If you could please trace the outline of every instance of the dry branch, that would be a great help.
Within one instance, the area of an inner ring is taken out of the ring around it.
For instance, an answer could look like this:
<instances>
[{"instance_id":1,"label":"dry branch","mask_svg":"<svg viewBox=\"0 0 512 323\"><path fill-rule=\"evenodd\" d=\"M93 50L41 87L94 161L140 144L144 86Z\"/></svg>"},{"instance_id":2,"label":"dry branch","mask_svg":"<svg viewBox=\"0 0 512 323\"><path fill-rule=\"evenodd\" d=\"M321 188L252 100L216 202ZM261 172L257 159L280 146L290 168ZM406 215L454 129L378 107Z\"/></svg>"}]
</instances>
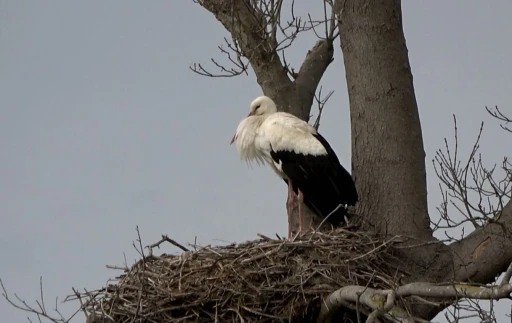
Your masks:
<instances>
[{"instance_id":1,"label":"dry branch","mask_svg":"<svg viewBox=\"0 0 512 323\"><path fill-rule=\"evenodd\" d=\"M334 92L335 91L330 91L324 98L322 95L322 88L321 86L318 92L318 95L315 95L315 100L317 104L318 110L318 114L316 119L313 125L316 130L319 128L323 110L324 109L327 102L330 98Z\"/></svg>"},{"instance_id":2,"label":"dry branch","mask_svg":"<svg viewBox=\"0 0 512 323\"><path fill-rule=\"evenodd\" d=\"M83 304L80 300L81 306L71 316L67 318L63 316L58 307L58 300L56 297L54 306L51 310L56 314L51 314L47 308L44 294L42 277L40 277L39 288L40 296L39 300L34 301L36 305L31 305L16 294L12 295L15 297L10 296L6 289L2 280L0 278L0 287L2 291L2 295L7 302L16 309L35 315L40 323L45 319L54 323L68 323L75 317L77 313L83 310ZM75 296L79 297L79 294L75 292ZM27 321L32 322L29 316ZM91 323L88 320L87 323Z\"/></svg>"},{"instance_id":3,"label":"dry branch","mask_svg":"<svg viewBox=\"0 0 512 323\"><path fill-rule=\"evenodd\" d=\"M333 43L337 36L337 22L329 1L324 2L324 17L320 20L314 20L309 16L308 22L294 14L294 1L287 7L283 6L284 0L267 0L259 1L241 0L237 1L211 0L198 0L197 3L213 14L231 35L231 40L225 39L226 47L218 47L234 67L227 67L212 59L213 64L220 70L220 74L209 72L200 64L194 64L192 70L199 74L207 76L236 76L246 72L248 65L252 66L264 94L274 99L279 110L289 112L303 119L308 120L310 109L319 83L325 71L332 61L334 52ZM300 33L314 31L320 39L316 43L308 52L297 73L286 61L285 50L291 46ZM321 37L315 30L321 26L325 26L325 33ZM285 12L291 16L288 20L284 19Z\"/></svg>"},{"instance_id":4,"label":"dry branch","mask_svg":"<svg viewBox=\"0 0 512 323\"><path fill-rule=\"evenodd\" d=\"M512 291L512 285L509 280L503 280L499 285L489 286L474 285L462 283L436 284L420 282L412 283L401 286L395 289L379 290L363 286L346 286L339 289L326 298L319 317L318 323L328 322L330 312L335 311L342 306L347 306L347 303L354 303L358 302L372 309L373 311L365 322L370 323L376 318L380 316L388 316L388 319L403 322L408 321L413 322L418 320L418 318L414 318L401 308L395 305L397 298L401 298L413 296L420 297L436 298L446 302L446 299L450 299L454 302L460 299L495 300L510 298ZM512 270L512 263L508 270Z\"/></svg>"},{"instance_id":5,"label":"dry branch","mask_svg":"<svg viewBox=\"0 0 512 323\"><path fill-rule=\"evenodd\" d=\"M506 116L496 105L493 111L491 108L485 107L488 113L492 116L498 120L505 122L499 126L504 130L512 133L512 129L509 126L509 124L512 124L512 119L508 116Z\"/></svg>"},{"instance_id":6,"label":"dry branch","mask_svg":"<svg viewBox=\"0 0 512 323\"><path fill-rule=\"evenodd\" d=\"M455 142L452 150L446 143L446 153L438 153L438 175L446 190L444 194L445 200L440 209L442 218L449 219L445 222L452 227L459 224L448 216L447 204L457 205L456 210L464 214L465 220L476 224L476 230L461 240L450 244L450 250L453 255L453 265L456 272L447 274L444 280L469 281L485 284L493 281L498 274L505 271L512 260L512 166L506 156L499 169L495 165L491 167L485 167L478 152L481 128L469 157L461 161L458 150L457 128L455 122ZM507 123L511 119L506 116L497 108L493 111L486 108L490 115L499 121ZM505 125L504 130L508 132Z\"/></svg>"}]
</instances>

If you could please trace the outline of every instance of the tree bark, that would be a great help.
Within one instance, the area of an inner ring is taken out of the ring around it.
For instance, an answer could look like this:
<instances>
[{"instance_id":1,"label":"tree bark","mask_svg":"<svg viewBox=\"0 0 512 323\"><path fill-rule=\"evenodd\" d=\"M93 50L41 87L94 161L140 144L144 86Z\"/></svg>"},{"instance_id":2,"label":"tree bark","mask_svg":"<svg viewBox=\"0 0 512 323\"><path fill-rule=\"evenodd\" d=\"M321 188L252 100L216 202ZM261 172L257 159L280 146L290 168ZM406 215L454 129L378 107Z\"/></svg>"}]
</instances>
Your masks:
<instances>
[{"instance_id":1,"label":"tree bark","mask_svg":"<svg viewBox=\"0 0 512 323\"><path fill-rule=\"evenodd\" d=\"M460 241L454 243L449 246L454 255L453 267L455 271L447 273L446 280L469 281L485 284L493 281L499 274L503 272L512 261L512 201L509 201L504 207L495 221L492 221L483 227L479 228Z\"/></svg>"},{"instance_id":2,"label":"tree bark","mask_svg":"<svg viewBox=\"0 0 512 323\"><path fill-rule=\"evenodd\" d=\"M402 25L401 4L398 0L388 1L378 0L368 1L349 0L337 2L339 26L350 103L352 134L352 160L353 174L360 196L358 210L376 232L413 236L425 240L432 240L432 232L429 226L427 202L425 160L421 128L412 77Z\"/></svg>"}]
</instances>

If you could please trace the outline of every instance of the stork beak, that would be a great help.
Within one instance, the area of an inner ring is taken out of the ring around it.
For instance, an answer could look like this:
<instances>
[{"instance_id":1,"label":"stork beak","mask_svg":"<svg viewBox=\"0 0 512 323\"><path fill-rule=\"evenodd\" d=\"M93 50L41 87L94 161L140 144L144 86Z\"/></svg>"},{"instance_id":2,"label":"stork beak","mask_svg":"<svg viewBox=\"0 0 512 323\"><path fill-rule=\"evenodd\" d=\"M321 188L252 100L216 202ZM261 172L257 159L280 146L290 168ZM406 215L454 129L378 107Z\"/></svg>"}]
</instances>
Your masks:
<instances>
[{"instance_id":1,"label":"stork beak","mask_svg":"<svg viewBox=\"0 0 512 323\"><path fill-rule=\"evenodd\" d=\"M234 140L235 142L236 137L236 133L235 133L232 138L230 142L230 145L233 144ZM250 112L247 117L252 116L255 114L252 112Z\"/></svg>"}]
</instances>

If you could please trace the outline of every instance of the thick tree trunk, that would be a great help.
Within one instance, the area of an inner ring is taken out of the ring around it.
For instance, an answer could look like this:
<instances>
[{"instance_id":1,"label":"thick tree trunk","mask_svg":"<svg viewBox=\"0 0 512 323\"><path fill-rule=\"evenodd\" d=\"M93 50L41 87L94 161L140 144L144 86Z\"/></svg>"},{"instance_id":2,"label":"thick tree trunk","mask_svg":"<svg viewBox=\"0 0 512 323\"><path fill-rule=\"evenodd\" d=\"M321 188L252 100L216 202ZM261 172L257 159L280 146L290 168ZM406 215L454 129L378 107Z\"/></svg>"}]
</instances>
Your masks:
<instances>
[{"instance_id":1,"label":"thick tree trunk","mask_svg":"<svg viewBox=\"0 0 512 323\"><path fill-rule=\"evenodd\" d=\"M385 1L379 0L369 1L347 0L337 2L337 11L350 105L352 134L352 171L360 197L356 212L363 216L363 227L378 233L411 237L406 243L416 245L423 241L434 241L428 215L425 158L420 121L406 45L402 25L401 4L399 0ZM421 247L402 249L399 256L403 269L410 274L402 282L423 281L441 282L448 265L452 260L448 247L442 243L425 245ZM413 310L421 316L433 313L432 308L420 305Z\"/></svg>"},{"instance_id":2,"label":"thick tree trunk","mask_svg":"<svg viewBox=\"0 0 512 323\"><path fill-rule=\"evenodd\" d=\"M353 173L360 196L358 211L375 232L411 236L424 240L432 240L432 233L429 226L427 203L425 160L420 122L404 35L402 27L401 4L399 0L387 1L380 0L368 1L348 0L338 2L337 6L341 43L344 60L351 113L352 137L352 161Z\"/></svg>"}]
</instances>

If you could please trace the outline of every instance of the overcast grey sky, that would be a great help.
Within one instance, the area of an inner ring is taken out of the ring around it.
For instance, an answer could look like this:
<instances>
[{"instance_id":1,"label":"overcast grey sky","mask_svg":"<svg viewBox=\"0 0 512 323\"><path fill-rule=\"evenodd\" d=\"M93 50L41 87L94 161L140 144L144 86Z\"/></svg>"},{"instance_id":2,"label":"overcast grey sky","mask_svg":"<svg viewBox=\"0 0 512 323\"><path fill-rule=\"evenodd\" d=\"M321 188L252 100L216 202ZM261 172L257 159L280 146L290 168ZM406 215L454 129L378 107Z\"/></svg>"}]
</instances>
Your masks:
<instances>
[{"instance_id":1,"label":"overcast grey sky","mask_svg":"<svg viewBox=\"0 0 512 323\"><path fill-rule=\"evenodd\" d=\"M219 243L254 239L257 233L285 235L287 226L284 205L287 187L267 168L248 169L229 142L238 123L247 113L250 101L261 93L253 75L229 79L212 79L195 75L187 67L196 61L208 64L210 57L221 58L216 48L228 34L214 17L192 1L138 1L130 0L46 1L0 0L0 251L0 275L9 290L30 301L37 299L39 275L44 277L46 299L53 305L54 297L64 298L72 287L98 288L119 273L105 268L105 264L122 264L124 251L130 263L137 257L130 243L136 238L135 227L139 225L144 243L151 243L164 233L181 242ZM488 121L481 141L485 160L499 162L505 153L510 154L510 141L487 116L484 107L498 105L505 111L512 111L512 45L510 41L512 1L466 1L403 1L403 16L427 155L430 211L436 217L435 207L441 201L430 160L445 138L452 135L452 114L457 113L463 152L468 153L482 119ZM324 88L336 90L324 117L320 130L331 143L344 165L350 166L350 137L345 77L339 46L335 46L336 59L323 79ZM287 55L296 67L315 40L314 34L302 38ZM0 300L2 322L26 322L26 315ZM298 12L320 14L320 1L296 0ZM76 308L74 304L61 307L68 315ZM503 320L510 304L503 304L500 316ZM83 323L83 315L73 321Z\"/></svg>"}]
</instances>

